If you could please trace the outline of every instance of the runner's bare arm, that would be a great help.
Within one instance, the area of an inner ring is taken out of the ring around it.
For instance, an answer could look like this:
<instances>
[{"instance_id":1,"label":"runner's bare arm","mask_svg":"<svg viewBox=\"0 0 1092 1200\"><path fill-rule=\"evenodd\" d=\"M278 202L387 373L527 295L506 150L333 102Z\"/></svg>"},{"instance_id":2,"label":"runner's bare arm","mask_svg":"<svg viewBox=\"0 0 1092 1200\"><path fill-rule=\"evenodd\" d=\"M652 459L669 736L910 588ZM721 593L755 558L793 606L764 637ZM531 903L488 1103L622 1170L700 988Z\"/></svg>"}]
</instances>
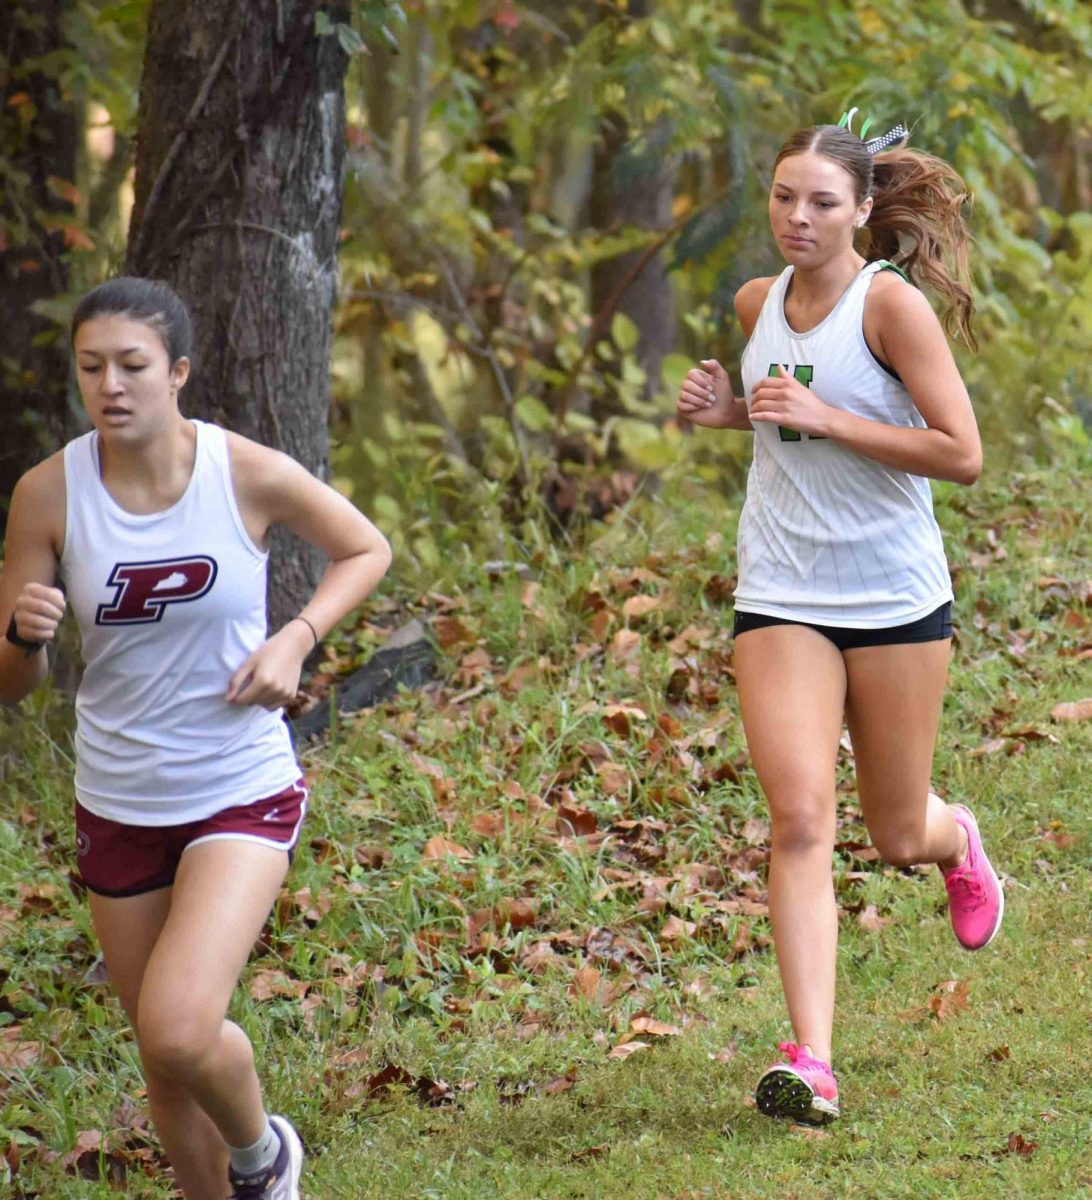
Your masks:
<instances>
[{"instance_id":1,"label":"runner's bare arm","mask_svg":"<svg viewBox=\"0 0 1092 1200\"><path fill-rule=\"evenodd\" d=\"M65 610L65 594L55 586L57 563L63 543L65 499L65 484L62 458L59 453L26 474L15 487L9 509L3 567L0 571L0 703L17 703L43 682L49 668L45 648L30 653L3 637L14 616L17 635L28 642L51 642Z\"/></svg>"},{"instance_id":2,"label":"runner's bare arm","mask_svg":"<svg viewBox=\"0 0 1092 1200\"><path fill-rule=\"evenodd\" d=\"M714 428L723 428L752 431L745 398L735 396L728 373L717 360L702 360L699 366L688 372L681 385L677 403L678 415L698 425ZM769 289L776 280L770 278L757 278L743 285L735 295L735 309L745 336L750 337Z\"/></svg>"},{"instance_id":3,"label":"runner's bare arm","mask_svg":"<svg viewBox=\"0 0 1092 1200\"><path fill-rule=\"evenodd\" d=\"M982 468L982 449L973 408L941 325L923 293L896 277L882 273L873 282L866 301L865 331L884 359L898 373L927 426L926 430L889 426L837 411L829 435L856 451L889 466L923 476L967 484L975 482Z\"/></svg>"},{"instance_id":4,"label":"runner's bare arm","mask_svg":"<svg viewBox=\"0 0 1092 1200\"><path fill-rule=\"evenodd\" d=\"M298 684L299 665L312 648L316 635L320 640L374 590L391 564L390 544L376 526L335 490L319 480L288 456L235 435L229 435L233 482L242 518L254 541L263 545L272 525L281 524L324 553L331 560L313 595L298 615L303 619L290 621L235 671L228 693L228 702L275 707L290 698Z\"/></svg>"}]
</instances>

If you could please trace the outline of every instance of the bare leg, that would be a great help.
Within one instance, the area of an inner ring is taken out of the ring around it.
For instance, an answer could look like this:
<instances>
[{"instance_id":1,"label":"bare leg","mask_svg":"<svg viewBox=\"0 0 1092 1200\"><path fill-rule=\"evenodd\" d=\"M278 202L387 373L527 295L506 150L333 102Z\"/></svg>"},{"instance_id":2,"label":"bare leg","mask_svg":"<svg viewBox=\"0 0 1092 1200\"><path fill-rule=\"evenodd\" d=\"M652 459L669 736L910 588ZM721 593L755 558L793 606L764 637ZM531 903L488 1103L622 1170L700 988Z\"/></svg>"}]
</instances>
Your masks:
<instances>
[{"instance_id":1,"label":"bare leg","mask_svg":"<svg viewBox=\"0 0 1092 1200\"><path fill-rule=\"evenodd\" d=\"M946 868L958 865L966 854L966 836L947 805L930 790L930 775L951 643L944 641L858 648L845 653L848 680L847 719L853 744L862 812L874 844L885 861L898 865L937 863Z\"/></svg>"},{"instance_id":2,"label":"bare leg","mask_svg":"<svg viewBox=\"0 0 1092 1200\"><path fill-rule=\"evenodd\" d=\"M845 700L845 671L841 653L827 638L802 626L781 625L751 630L736 638L734 657L742 716L752 760L771 811L773 844L769 875L770 915L781 978L796 1039L816 1056L830 1063L835 992L837 912L831 873L835 830L835 763Z\"/></svg>"},{"instance_id":3,"label":"bare leg","mask_svg":"<svg viewBox=\"0 0 1092 1200\"><path fill-rule=\"evenodd\" d=\"M185 852L156 935L145 932L141 958L122 944L130 931L116 906L133 902L96 898L93 910L112 974L115 960L125 972L126 1008L133 1013L148 1081L149 1100L158 1133L187 1200L223 1200L227 1193L227 1145L244 1146L256 1141L264 1129L264 1110L250 1043L239 1028L224 1019L232 991L281 885L287 866L287 854L236 838L199 843ZM138 980L134 967L142 962Z\"/></svg>"},{"instance_id":4,"label":"bare leg","mask_svg":"<svg viewBox=\"0 0 1092 1200\"><path fill-rule=\"evenodd\" d=\"M223 1200L227 1193L227 1152L222 1136L189 1090L144 1067L151 1116L180 1188L188 1200ZM170 908L171 888L138 896L114 899L90 894L90 907L94 926L102 947L110 979L134 1030L137 1026L137 1007L144 971Z\"/></svg>"}]
</instances>

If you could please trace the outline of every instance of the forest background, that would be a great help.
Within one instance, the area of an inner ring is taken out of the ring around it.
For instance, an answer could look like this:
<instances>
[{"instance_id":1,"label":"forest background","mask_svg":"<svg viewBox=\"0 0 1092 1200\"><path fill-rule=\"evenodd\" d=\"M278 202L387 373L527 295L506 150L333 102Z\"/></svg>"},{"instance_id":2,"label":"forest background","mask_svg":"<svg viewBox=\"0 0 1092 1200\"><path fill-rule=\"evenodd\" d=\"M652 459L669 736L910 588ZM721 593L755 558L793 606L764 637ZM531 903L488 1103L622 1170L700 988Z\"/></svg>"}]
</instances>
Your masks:
<instances>
[{"instance_id":1,"label":"forest background","mask_svg":"<svg viewBox=\"0 0 1092 1200\"><path fill-rule=\"evenodd\" d=\"M317 1147L318 1195L794 1195L1075 1194L1089 1086L1066 1073L1088 1059L1088 1030L1065 1023L1067 989L1087 972L1088 904L1075 924L1065 897L1087 895L1087 730L1089 397L1087 351L1092 324L1092 14L1079 0L895 0L891 3L437 0L428 3L15 0L0 15L0 516L17 475L82 428L63 330L77 296L123 268L171 277L196 308L200 350L190 409L289 449L375 517L396 547L393 578L318 662L311 699L370 656L407 615L425 618L441 656L439 683L338 727L308 758L317 800L312 851L250 977L244 1014L276 1050L272 1083ZM955 165L973 190L978 350L956 350L987 441L987 475L975 491L935 487L963 616L938 767L941 784L983 796L1016 876L1008 966L997 975L933 980L905 964L949 957L935 894L874 862L851 803L843 808L839 886L853 951L847 981L876 1023L847 1044L879 1106L833 1149L810 1136L773 1142L738 1101L781 1027L760 882L768 832L737 724L724 616L733 571L732 530L750 450L746 434L696 435L673 416L678 381L698 357L735 366L743 346L730 299L743 280L780 269L764 214L771 164L786 133L853 108ZM0 1165L23 1195L160 1195L131 1051L121 1072L93 945L72 886L66 808L70 716L62 682L1 720L0 925ZM273 615L294 611L316 568L281 546ZM939 1095L947 1132L922 1150L897 1114ZM1051 927L1065 943L1034 985L1043 1003L1011 1014ZM993 1070L1009 1110L987 1091L969 1114L959 1081ZM886 1040L927 1056L945 1060L898 1071L879 1048ZM389 1172L362 1185L353 1167L377 1154ZM917 1182L875 1183L875 1158ZM1040 1072L1015 1106L1013 1088Z\"/></svg>"}]
</instances>

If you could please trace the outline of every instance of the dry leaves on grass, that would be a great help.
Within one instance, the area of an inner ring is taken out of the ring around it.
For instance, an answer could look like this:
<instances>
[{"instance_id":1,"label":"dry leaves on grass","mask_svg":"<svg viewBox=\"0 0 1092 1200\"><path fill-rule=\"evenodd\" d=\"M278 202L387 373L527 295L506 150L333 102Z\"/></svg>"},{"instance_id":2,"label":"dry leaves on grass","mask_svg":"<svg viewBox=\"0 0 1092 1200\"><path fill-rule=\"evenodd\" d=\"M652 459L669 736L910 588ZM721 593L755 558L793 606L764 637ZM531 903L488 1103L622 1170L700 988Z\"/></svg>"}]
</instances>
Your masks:
<instances>
[{"instance_id":1,"label":"dry leaves on grass","mask_svg":"<svg viewBox=\"0 0 1092 1200\"><path fill-rule=\"evenodd\" d=\"M963 1012L968 1008L970 991L969 986L965 981L949 980L939 984L933 989L934 993L925 1005L916 1006L898 1013L899 1020L915 1021L932 1017L939 1022Z\"/></svg>"},{"instance_id":2,"label":"dry leaves on grass","mask_svg":"<svg viewBox=\"0 0 1092 1200\"><path fill-rule=\"evenodd\" d=\"M637 620L658 608L662 602L661 597L639 594L631 597L625 601L622 607L622 615L629 620Z\"/></svg>"},{"instance_id":3,"label":"dry leaves on grass","mask_svg":"<svg viewBox=\"0 0 1092 1200\"><path fill-rule=\"evenodd\" d=\"M631 1040L619 1044L607 1053L607 1058L613 1060L623 1060L635 1053L639 1051L651 1048L651 1044L637 1040Z\"/></svg>"},{"instance_id":4,"label":"dry leaves on grass","mask_svg":"<svg viewBox=\"0 0 1092 1200\"><path fill-rule=\"evenodd\" d=\"M443 836L437 835L427 840L423 848L422 859L442 859L447 857L466 858L473 857L472 852L461 845Z\"/></svg>"},{"instance_id":5,"label":"dry leaves on grass","mask_svg":"<svg viewBox=\"0 0 1092 1200\"><path fill-rule=\"evenodd\" d=\"M660 1021L644 1015L632 1018L630 1028L635 1033L659 1037L676 1036L681 1035L683 1031L680 1027Z\"/></svg>"},{"instance_id":6,"label":"dry leaves on grass","mask_svg":"<svg viewBox=\"0 0 1092 1200\"><path fill-rule=\"evenodd\" d=\"M302 998L310 985L304 981L291 979L280 970L263 969L255 972L250 985L250 996L256 1001L266 1001L279 997Z\"/></svg>"},{"instance_id":7,"label":"dry leaves on grass","mask_svg":"<svg viewBox=\"0 0 1092 1200\"><path fill-rule=\"evenodd\" d=\"M876 904L868 904L858 915L858 923L862 929L872 932L878 932L893 922L893 918L880 916Z\"/></svg>"},{"instance_id":8,"label":"dry leaves on grass","mask_svg":"<svg viewBox=\"0 0 1092 1200\"><path fill-rule=\"evenodd\" d=\"M685 920L673 915L665 921L660 933L661 940L668 941L692 938L697 928L696 922Z\"/></svg>"},{"instance_id":9,"label":"dry leaves on grass","mask_svg":"<svg viewBox=\"0 0 1092 1200\"><path fill-rule=\"evenodd\" d=\"M1013 1154L1023 1158L1028 1158L1037 1150L1039 1145L1036 1141L1025 1139L1023 1135L1013 1132L1009 1136L1005 1147L994 1152L995 1158Z\"/></svg>"},{"instance_id":10,"label":"dry leaves on grass","mask_svg":"<svg viewBox=\"0 0 1092 1200\"><path fill-rule=\"evenodd\" d=\"M474 643L477 639L477 635L458 617L446 616L438 616L433 619L432 628L438 643L445 651L457 645Z\"/></svg>"},{"instance_id":11,"label":"dry leaves on grass","mask_svg":"<svg viewBox=\"0 0 1092 1200\"><path fill-rule=\"evenodd\" d=\"M595 1000L599 993L601 978L601 972L593 967L586 967L575 970L571 978L570 990L573 995L580 996L588 1000Z\"/></svg>"},{"instance_id":12,"label":"dry leaves on grass","mask_svg":"<svg viewBox=\"0 0 1092 1200\"><path fill-rule=\"evenodd\" d=\"M0 1070L10 1071L24 1069L30 1066L38 1060L42 1048L40 1042L23 1040L21 1027L17 1025L8 1025L0 1031Z\"/></svg>"}]
</instances>

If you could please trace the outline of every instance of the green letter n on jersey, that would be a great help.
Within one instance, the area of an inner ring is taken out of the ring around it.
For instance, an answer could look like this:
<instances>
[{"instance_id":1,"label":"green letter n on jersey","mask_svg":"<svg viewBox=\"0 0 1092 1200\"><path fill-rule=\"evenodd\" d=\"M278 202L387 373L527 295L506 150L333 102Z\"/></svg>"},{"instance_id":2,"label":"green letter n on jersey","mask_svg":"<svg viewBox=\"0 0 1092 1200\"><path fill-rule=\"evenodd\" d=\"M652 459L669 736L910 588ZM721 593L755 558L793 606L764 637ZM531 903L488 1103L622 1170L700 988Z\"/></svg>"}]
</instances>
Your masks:
<instances>
[{"instance_id":1,"label":"green letter n on jersey","mask_svg":"<svg viewBox=\"0 0 1092 1200\"><path fill-rule=\"evenodd\" d=\"M779 439L784 442L795 442L803 440L805 436L809 440L825 440L821 436L811 435L803 435L798 431L778 426ZM814 374L813 365L794 365L793 370L794 379L806 387L810 387ZM778 363L771 363L769 371L769 376L778 377Z\"/></svg>"}]
</instances>

